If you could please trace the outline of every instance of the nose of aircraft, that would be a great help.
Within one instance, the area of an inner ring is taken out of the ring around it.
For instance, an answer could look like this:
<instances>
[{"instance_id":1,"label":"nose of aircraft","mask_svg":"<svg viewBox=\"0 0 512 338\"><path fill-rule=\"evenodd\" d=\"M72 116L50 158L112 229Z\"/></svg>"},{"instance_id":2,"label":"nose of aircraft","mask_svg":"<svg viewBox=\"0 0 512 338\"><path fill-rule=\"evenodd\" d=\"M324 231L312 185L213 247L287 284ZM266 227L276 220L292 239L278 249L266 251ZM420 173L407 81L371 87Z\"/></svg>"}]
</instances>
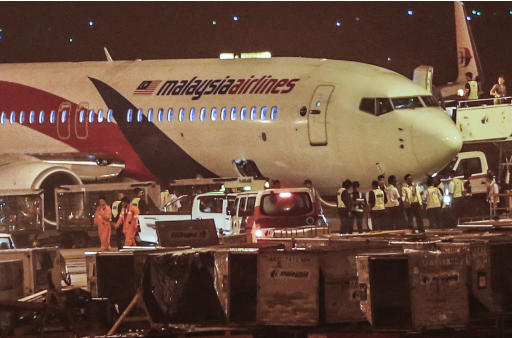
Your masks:
<instances>
[{"instance_id":1,"label":"nose of aircraft","mask_svg":"<svg viewBox=\"0 0 512 338\"><path fill-rule=\"evenodd\" d=\"M419 164L423 169L425 173L431 174L439 170L457 155L462 146L462 139L460 134L452 120L444 113L444 112L436 111L425 112L416 118L414 122L412 132L413 150Z\"/></svg>"}]
</instances>

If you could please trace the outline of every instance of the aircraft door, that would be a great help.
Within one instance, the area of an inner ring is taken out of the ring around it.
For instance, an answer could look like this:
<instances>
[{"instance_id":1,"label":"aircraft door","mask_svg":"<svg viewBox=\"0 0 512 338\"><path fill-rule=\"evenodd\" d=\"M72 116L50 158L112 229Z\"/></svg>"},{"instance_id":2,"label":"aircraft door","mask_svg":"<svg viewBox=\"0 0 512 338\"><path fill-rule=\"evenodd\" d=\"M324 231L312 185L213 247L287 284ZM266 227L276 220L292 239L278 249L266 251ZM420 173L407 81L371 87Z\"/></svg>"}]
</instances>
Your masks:
<instances>
[{"instance_id":1,"label":"aircraft door","mask_svg":"<svg viewBox=\"0 0 512 338\"><path fill-rule=\"evenodd\" d=\"M329 99L334 88L332 85L321 85L316 88L309 106L308 119L308 131L310 144L313 146L320 146L327 145L327 140L326 117Z\"/></svg>"},{"instance_id":2,"label":"aircraft door","mask_svg":"<svg viewBox=\"0 0 512 338\"><path fill-rule=\"evenodd\" d=\"M66 140L70 138L70 119L71 103L67 102L62 102L58 109L57 120L57 132L59 139Z\"/></svg>"},{"instance_id":3,"label":"aircraft door","mask_svg":"<svg viewBox=\"0 0 512 338\"><path fill-rule=\"evenodd\" d=\"M75 132L75 136L79 139L87 139L88 135L88 120L89 116L88 104L86 103L80 103L77 107L76 109L74 121Z\"/></svg>"}]
</instances>

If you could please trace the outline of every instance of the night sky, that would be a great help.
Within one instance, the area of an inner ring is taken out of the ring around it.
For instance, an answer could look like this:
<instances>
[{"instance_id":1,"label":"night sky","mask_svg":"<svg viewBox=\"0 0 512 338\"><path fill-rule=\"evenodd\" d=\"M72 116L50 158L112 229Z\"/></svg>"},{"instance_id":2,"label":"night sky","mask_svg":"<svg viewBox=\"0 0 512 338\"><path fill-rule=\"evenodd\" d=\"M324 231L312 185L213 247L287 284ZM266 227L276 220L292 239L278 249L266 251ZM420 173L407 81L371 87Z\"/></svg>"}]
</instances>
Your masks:
<instances>
[{"instance_id":1,"label":"night sky","mask_svg":"<svg viewBox=\"0 0 512 338\"><path fill-rule=\"evenodd\" d=\"M360 61L392 69L410 78L414 67L421 64L429 64L435 66L434 83L444 83L456 78L456 55L453 2L189 2L83 2L51 3L37 2L29 3L3 2L0 6L0 62L33 62L105 60L102 46L107 46L114 60L144 59L215 58L222 52L243 52L269 50L275 56L297 56ZM490 87L498 73L505 73L512 86L512 44L510 38L512 31L512 2L466 2L466 10L471 16L471 26L477 45L484 70L485 88ZM472 10L479 11L481 15L471 14Z\"/></svg>"}]
</instances>

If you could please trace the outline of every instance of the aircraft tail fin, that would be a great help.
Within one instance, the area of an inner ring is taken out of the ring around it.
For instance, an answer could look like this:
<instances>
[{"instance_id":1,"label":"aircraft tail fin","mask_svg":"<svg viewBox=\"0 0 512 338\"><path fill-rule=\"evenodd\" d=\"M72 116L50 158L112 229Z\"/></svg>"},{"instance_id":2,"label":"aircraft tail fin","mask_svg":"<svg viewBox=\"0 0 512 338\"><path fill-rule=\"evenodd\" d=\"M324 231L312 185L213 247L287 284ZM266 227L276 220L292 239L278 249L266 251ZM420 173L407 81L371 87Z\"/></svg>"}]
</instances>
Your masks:
<instances>
[{"instance_id":1,"label":"aircraft tail fin","mask_svg":"<svg viewBox=\"0 0 512 338\"><path fill-rule=\"evenodd\" d=\"M433 72L433 68L432 66L424 65L420 65L414 69L413 76L413 82L419 85L424 88L431 94L432 94L432 86Z\"/></svg>"},{"instance_id":2,"label":"aircraft tail fin","mask_svg":"<svg viewBox=\"0 0 512 338\"><path fill-rule=\"evenodd\" d=\"M457 50L458 70L457 83L462 83L466 82L465 75L468 71L473 74L473 78L479 75L482 82L483 82L481 66L473 36L467 18L467 14L464 8L464 4L460 1L455 1L454 4L455 15L456 37Z\"/></svg>"}]
</instances>

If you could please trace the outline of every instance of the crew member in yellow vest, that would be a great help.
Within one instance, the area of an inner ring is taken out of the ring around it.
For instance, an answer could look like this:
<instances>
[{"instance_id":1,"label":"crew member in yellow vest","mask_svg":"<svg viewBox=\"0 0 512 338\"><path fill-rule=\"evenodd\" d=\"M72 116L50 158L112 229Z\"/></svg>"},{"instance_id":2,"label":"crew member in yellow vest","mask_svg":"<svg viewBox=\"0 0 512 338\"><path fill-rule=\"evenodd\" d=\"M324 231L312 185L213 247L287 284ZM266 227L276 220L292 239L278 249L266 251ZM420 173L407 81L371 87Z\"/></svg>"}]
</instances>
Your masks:
<instances>
[{"instance_id":1,"label":"crew member in yellow vest","mask_svg":"<svg viewBox=\"0 0 512 338\"><path fill-rule=\"evenodd\" d=\"M474 80L473 79L473 75L470 71L465 74L466 75L466 79L465 90L466 98L470 100L478 99L479 98L478 91L478 82Z\"/></svg>"},{"instance_id":2,"label":"crew member in yellow vest","mask_svg":"<svg viewBox=\"0 0 512 338\"><path fill-rule=\"evenodd\" d=\"M424 229L422 213L422 200L419 187L417 184L413 183L413 179L412 175L408 174L404 176L405 183L402 188L402 199L407 218L410 230L414 230L414 225L413 220L415 217L416 221L417 231L424 232Z\"/></svg>"},{"instance_id":3,"label":"crew member in yellow vest","mask_svg":"<svg viewBox=\"0 0 512 338\"><path fill-rule=\"evenodd\" d=\"M440 228L441 226L441 212L442 196L440 190L434 185L434 181L430 176L427 180L428 187L423 193L423 198L426 204L426 210L427 216L429 220L431 229Z\"/></svg>"},{"instance_id":4,"label":"crew member in yellow vest","mask_svg":"<svg viewBox=\"0 0 512 338\"><path fill-rule=\"evenodd\" d=\"M387 189L385 175L381 174L382 175L378 175L377 179L379 187L385 195L386 201L390 200L389 199L387 195L388 191ZM386 230L391 228L391 223L390 216L386 211L386 215L382 217L381 223L382 229L380 230Z\"/></svg>"},{"instance_id":5,"label":"crew member in yellow vest","mask_svg":"<svg viewBox=\"0 0 512 338\"><path fill-rule=\"evenodd\" d=\"M370 212L372 224L372 230L376 231L385 230L387 214L385 206L387 199L385 193L380 189L378 181L372 181L372 189L369 193L369 197L368 202L371 210Z\"/></svg>"},{"instance_id":6,"label":"crew member in yellow vest","mask_svg":"<svg viewBox=\"0 0 512 338\"><path fill-rule=\"evenodd\" d=\"M451 199L452 211L454 215L456 222L463 214L464 202L463 195L464 185L464 181L455 176L456 174L455 170L452 170L450 173L451 180L449 184L449 191Z\"/></svg>"},{"instance_id":7,"label":"crew member in yellow vest","mask_svg":"<svg viewBox=\"0 0 512 338\"><path fill-rule=\"evenodd\" d=\"M403 218L403 210L400 201L400 196L399 191L397 187L397 181L395 175L390 175L388 178L388 184L386 188L386 194L387 202L385 206L387 211L388 217L387 230L394 230L402 228L404 223Z\"/></svg>"},{"instance_id":8,"label":"crew member in yellow vest","mask_svg":"<svg viewBox=\"0 0 512 338\"><path fill-rule=\"evenodd\" d=\"M353 220L351 212L351 204L350 195L349 191L353 183L348 179L342 183L342 187L338 190L337 197L337 209L341 224L340 229L340 233L352 233L353 225Z\"/></svg>"},{"instance_id":9,"label":"crew member in yellow vest","mask_svg":"<svg viewBox=\"0 0 512 338\"><path fill-rule=\"evenodd\" d=\"M135 188L134 191L135 196L132 200L131 204L135 206L139 209L140 214L143 215L147 214L148 210L147 204L146 203L143 197L144 197L144 191L140 188Z\"/></svg>"},{"instance_id":10,"label":"crew member in yellow vest","mask_svg":"<svg viewBox=\"0 0 512 338\"><path fill-rule=\"evenodd\" d=\"M112 221L115 225L117 223L121 210L121 200L123 199L124 195L123 193L119 192L118 194L117 192L117 197L116 201L113 202L111 206L112 214ZM119 228L115 229L116 233L116 238L117 246L119 250L123 247L124 239L122 224Z\"/></svg>"}]
</instances>

